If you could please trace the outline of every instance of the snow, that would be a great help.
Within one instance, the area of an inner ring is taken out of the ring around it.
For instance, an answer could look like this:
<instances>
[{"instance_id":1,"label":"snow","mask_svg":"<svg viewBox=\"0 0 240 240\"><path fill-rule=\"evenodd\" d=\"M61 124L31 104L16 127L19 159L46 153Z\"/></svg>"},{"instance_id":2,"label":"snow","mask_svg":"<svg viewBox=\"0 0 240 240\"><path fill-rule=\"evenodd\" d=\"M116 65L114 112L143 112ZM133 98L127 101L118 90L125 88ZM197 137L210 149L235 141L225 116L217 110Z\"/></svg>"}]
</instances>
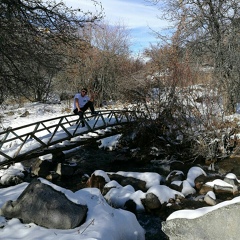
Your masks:
<instances>
[{"instance_id":1,"label":"snow","mask_svg":"<svg viewBox=\"0 0 240 240\"><path fill-rule=\"evenodd\" d=\"M141 240L145 239L144 234L144 229L140 226L133 213L119 209L116 209L110 206L103 197L98 188L88 188L80 190L74 193L70 191L57 186L45 180L40 178L41 182L49 185L62 192L72 201L79 204L86 204L88 208L87 218L84 224L79 227L70 230L48 229L38 226L33 223L27 224L23 224L17 219L12 219L8 220L0 216L0 233L1 239L23 239L28 240L32 239L37 240L46 239L48 240L57 238L61 240L68 239L74 240L75 239L87 240L102 239L106 240L119 239L130 239ZM23 183L12 187L0 189L0 208L8 200L15 200L27 186L29 183Z\"/></svg>"},{"instance_id":2,"label":"snow","mask_svg":"<svg viewBox=\"0 0 240 240\"><path fill-rule=\"evenodd\" d=\"M117 122L124 122L128 121L126 117L120 115L119 117L110 115L108 110L100 110L102 114L94 118L89 117L91 112L86 112L86 126L82 128L75 124L70 124L69 121L74 122L78 119L77 115L70 116L67 112L64 113L60 110L67 107L61 104L61 108L55 104L48 108L45 107L39 104L34 103L32 106L26 105L26 107L18 109L18 116L8 116L6 109L2 113L7 115L1 120L0 131L1 133L1 128L4 130L13 128L15 129L13 133L3 134L0 138L6 138L4 143L1 146L1 151L4 153L0 155L0 163L12 157L16 154L25 154L30 151L43 147L46 144L51 146L49 148L68 145L71 143L65 139L69 139L69 134L76 134L80 135L71 139L71 141L79 141L82 139L93 138L108 132L111 130L110 126L103 130L97 130L94 132L88 132L88 129L94 129L112 125L113 130L114 126ZM106 148L111 151L115 149L121 134L118 134L113 137L103 139L98 141L100 144L100 148ZM25 117L21 117L24 112L30 113ZM55 116L58 111L62 113ZM21 125L26 127L18 129ZM55 127L60 123L61 121L61 126ZM38 121L45 121L39 124ZM34 136L32 136L33 130L34 132ZM17 135L19 139L15 139ZM38 114L40 110L41 114Z\"/></svg>"},{"instance_id":3,"label":"snow","mask_svg":"<svg viewBox=\"0 0 240 240\"><path fill-rule=\"evenodd\" d=\"M125 177L132 177L146 182L146 187L148 188L154 185L156 185L160 184L162 177L158 173L146 172L142 173L136 172L129 172L119 171L115 173L121 175Z\"/></svg>"},{"instance_id":4,"label":"snow","mask_svg":"<svg viewBox=\"0 0 240 240\"><path fill-rule=\"evenodd\" d=\"M145 239L145 232L138 222L135 215L131 212L120 209L115 209L108 204L98 189L94 188L86 188L73 193L72 191L59 187L44 179L39 178L42 182L51 186L58 191L62 192L72 201L76 203L87 204L88 208L87 218L85 223L79 227L74 229L68 230L48 229L38 226L33 223L27 224L23 224L17 219L6 219L0 215L0 239L32 239L36 240L53 239L92 239L90 240L99 239L109 240L132 239L140 240ZM36 122L53 118L57 116L64 116L69 114L61 110L67 107L64 103L60 105L58 104L52 104L46 105L37 103L27 104L22 108L18 108L18 113L14 112L12 116L6 115L2 120L0 129L14 128ZM29 183L23 183L15 186L0 189L0 208L7 200L16 200ZM23 167L21 163L17 163L6 169L0 169L0 175L2 183L12 176L22 175ZM103 140L100 146L111 150L115 148L120 135L118 135ZM108 174L101 170L96 170L94 174L103 176L106 182L110 182ZM52 154L41 156L41 160L52 160ZM9 155L13 155L10 152L19 145L15 143L9 146ZM2 110L3 116L8 111L17 107L12 106L7 110ZM31 113L25 117L18 116L27 111ZM128 192L131 188L134 194L133 186L124 187ZM31 148L36 147L30 144L26 147ZM85 137L91 137L91 134L85 134ZM55 121L50 121L49 124L55 124ZM68 144L65 140L63 144ZM28 131L32 131L31 127ZM105 131L109 131L108 127ZM58 137L62 137L59 133ZM72 152L70 150L65 153ZM19 130L18 134L22 133Z\"/></svg>"},{"instance_id":5,"label":"snow","mask_svg":"<svg viewBox=\"0 0 240 240\"><path fill-rule=\"evenodd\" d=\"M112 188L104 197L97 188L88 188L82 189L74 193L72 191L59 187L44 179L39 178L42 182L51 186L57 190L63 192L72 202L87 204L89 210L87 214L87 218L85 223L79 227L70 230L48 229L35 225L34 223L26 224L21 223L19 219L6 219L0 215L0 238L9 240L13 239L38 240L62 239L101 240L117 240L123 239L140 240L145 239L144 229L139 224L134 214L130 212L120 209L116 209L109 205L106 200L107 200L117 207L122 207L127 200L132 200L136 203L138 211L145 211L141 201L147 193L153 193L158 197L161 203L166 202L171 198L175 199L176 195L182 197L194 192L193 188L196 177L207 174L200 168L194 167L189 170L186 181L181 181L175 183L177 184L183 184L183 191L179 192L161 184L162 176L157 173L149 172L142 173L138 172L126 172L120 171L116 173L126 177L133 177L142 180L146 182L147 192L137 191L130 185L122 186L115 181L111 181L106 173L101 170L96 170L93 174L103 176L107 183L105 187ZM45 105L38 103L26 104L25 107L18 109L18 114L29 110L30 115L23 117L16 116L16 112L11 116L7 116L2 119L1 127L5 129L9 127L15 128L26 124L68 114L62 112L63 104ZM218 208L235 203L240 202L240 197L235 197L234 199L220 203L214 206L201 208L194 210L184 210L176 211L167 218L167 221L176 218L186 218L191 219L199 217ZM22 183L15 186L0 189L0 208L7 200L16 200L18 197L28 185L28 183ZM23 167L21 163L17 163L7 169L1 169L0 172L1 181L5 181L9 176L22 174ZM116 147L119 135L100 140L100 148L112 150ZM220 179L207 184L225 185ZM52 155L50 154L42 157L42 160L51 159ZM213 193L207 193L214 199ZM229 173L228 178L235 178ZM11 146L10 152L15 146ZM6 109L3 113L5 116ZM11 106L13 110L15 106Z\"/></svg>"},{"instance_id":6,"label":"snow","mask_svg":"<svg viewBox=\"0 0 240 240\"><path fill-rule=\"evenodd\" d=\"M202 175L206 176L206 174L203 169L202 169L199 167L192 167L189 171L187 176L187 180L193 188L193 186L195 186L194 180L199 176Z\"/></svg>"},{"instance_id":7,"label":"snow","mask_svg":"<svg viewBox=\"0 0 240 240\"><path fill-rule=\"evenodd\" d=\"M240 197L235 197L234 199L227 201L225 201L214 206L200 208L195 210L180 210L173 213L167 218L167 221L170 220L177 218L195 219L196 218L203 216L203 215L208 213L217 209L231 204L238 203L240 202Z\"/></svg>"},{"instance_id":8,"label":"snow","mask_svg":"<svg viewBox=\"0 0 240 240\"><path fill-rule=\"evenodd\" d=\"M116 181L114 180L111 181L105 184L106 189L107 188L111 188L115 187L118 188L122 186Z\"/></svg>"},{"instance_id":9,"label":"snow","mask_svg":"<svg viewBox=\"0 0 240 240\"><path fill-rule=\"evenodd\" d=\"M12 176L19 176L20 178L24 176L25 175L21 172L25 169L24 168L21 163L17 163L11 166L7 169L6 170L2 169L0 169L0 183L4 185L4 183L8 181Z\"/></svg>"},{"instance_id":10,"label":"snow","mask_svg":"<svg viewBox=\"0 0 240 240\"><path fill-rule=\"evenodd\" d=\"M239 184L240 182L239 180L238 180L236 175L232 173L229 173L224 177L229 179L236 180Z\"/></svg>"},{"instance_id":11,"label":"snow","mask_svg":"<svg viewBox=\"0 0 240 240\"><path fill-rule=\"evenodd\" d=\"M183 197L185 196L181 193L172 189L167 186L163 185L154 185L146 192L148 193L152 193L158 197L161 203L162 204L169 201L169 199L175 199L176 195L179 196Z\"/></svg>"},{"instance_id":12,"label":"snow","mask_svg":"<svg viewBox=\"0 0 240 240\"><path fill-rule=\"evenodd\" d=\"M215 185L225 187L233 188L234 187L230 184L229 184L226 182L220 179L215 179L214 181L210 182L206 182L205 184L211 187L214 187Z\"/></svg>"},{"instance_id":13,"label":"snow","mask_svg":"<svg viewBox=\"0 0 240 240\"><path fill-rule=\"evenodd\" d=\"M192 194L195 194L196 192L196 191L186 179L185 181L184 179L183 184L182 194L185 196Z\"/></svg>"},{"instance_id":14,"label":"snow","mask_svg":"<svg viewBox=\"0 0 240 240\"><path fill-rule=\"evenodd\" d=\"M127 185L127 186L115 188L111 188L105 196L106 199L108 200L109 204L117 208L123 208L125 203L135 191L133 187L131 185Z\"/></svg>"},{"instance_id":15,"label":"snow","mask_svg":"<svg viewBox=\"0 0 240 240\"><path fill-rule=\"evenodd\" d=\"M109 137L107 137L98 141L99 142L101 142L101 146L100 144L99 148L107 149L106 148L110 150L111 151L115 149L119 139L121 135L122 134L117 134L117 135Z\"/></svg>"},{"instance_id":16,"label":"snow","mask_svg":"<svg viewBox=\"0 0 240 240\"><path fill-rule=\"evenodd\" d=\"M216 200L216 196L214 192L212 191L210 191L206 194L209 196L213 199Z\"/></svg>"},{"instance_id":17,"label":"snow","mask_svg":"<svg viewBox=\"0 0 240 240\"><path fill-rule=\"evenodd\" d=\"M102 176L105 180L106 182L110 182L110 178L108 177L107 173L103 172L105 171L100 170L96 170L96 172L95 170L93 174L96 176Z\"/></svg>"}]
</instances>

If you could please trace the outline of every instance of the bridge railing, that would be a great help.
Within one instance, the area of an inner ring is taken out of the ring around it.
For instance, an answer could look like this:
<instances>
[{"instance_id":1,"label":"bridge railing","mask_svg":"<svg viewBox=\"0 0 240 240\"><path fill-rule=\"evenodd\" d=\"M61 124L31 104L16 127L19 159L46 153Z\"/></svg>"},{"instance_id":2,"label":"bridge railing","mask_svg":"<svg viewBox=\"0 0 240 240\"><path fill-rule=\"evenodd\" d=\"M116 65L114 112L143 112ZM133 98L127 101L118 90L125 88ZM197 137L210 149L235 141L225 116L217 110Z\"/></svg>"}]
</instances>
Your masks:
<instances>
[{"instance_id":1,"label":"bridge railing","mask_svg":"<svg viewBox=\"0 0 240 240\"><path fill-rule=\"evenodd\" d=\"M100 110L98 115L92 117L91 113L85 113L84 116L85 127L81 127L81 123L76 123L79 117L72 114L58 117L36 122L26 125L0 132L0 165L5 165L9 162L13 162L14 159L23 157L26 155L38 150L59 144L69 144L69 140L73 139L78 136L101 129L112 126L131 122L144 117L143 112L138 112L126 110L105 110L101 111Z\"/></svg>"}]
</instances>

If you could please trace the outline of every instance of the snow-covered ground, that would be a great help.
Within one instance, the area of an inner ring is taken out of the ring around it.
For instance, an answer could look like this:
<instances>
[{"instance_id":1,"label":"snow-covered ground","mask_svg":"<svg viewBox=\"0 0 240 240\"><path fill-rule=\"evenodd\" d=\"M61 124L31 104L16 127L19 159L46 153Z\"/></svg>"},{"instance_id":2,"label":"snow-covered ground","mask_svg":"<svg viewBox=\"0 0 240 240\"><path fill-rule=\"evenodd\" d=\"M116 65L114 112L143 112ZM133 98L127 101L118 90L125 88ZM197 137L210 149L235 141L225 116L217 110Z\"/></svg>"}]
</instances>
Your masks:
<instances>
[{"instance_id":1,"label":"snow-covered ground","mask_svg":"<svg viewBox=\"0 0 240 240\"><path fill-rule=\"evenodd\" d=\"M86 222L80 226L76 228L68 230L50 229L38 226L34 223L24 224L17 219L6 219L0 215L0 239L6 239L10 240L23 239L27 240L58 239L65 240L69 239L73 240L74 239L89 240L100 239L104 240L123 239L143 240L145 233L143 229L138 222L134 214L120 209L115 209L110 206L103 197L98 189L94 188L88 188L80 190L74 193L69 190L59 187L43 179L39 179L44 183L50 185L55 189L64 193L73 202L87 205L88 209ZM27 186L29 183L23 183L12 187L0 189L0 208L7 200L15 200Z\"/></svg>"},{"instance_id":2,"label":"snow-covered ground","mask_svg":"<svg viewBox=\"0 0 240 240\"><path fill-rule=\"evenodd\" d=\"M87 217L87 221L81 226L75 229L67 230L46 229L32 223L28 224L23 224L17 219L6 219L0 216L0 238L5 239L72 239L100 239L105 240L136 239L144 239L144 231L133 214L123 210L111 208L101 194L98 189L83 189L74 193L66 189L61 188L43 179L40 180L49 185L62 192L73 201L77 202L81 201L87 203L89 210ZM54 104L47 104L34 103L30 104L26 104L22 107L17 109L13 106L9 106L5 109L1 109L1 128L6 130L9 126L13 128L34 122L64 115L69 114L67 109L71 109L70 103ZM145 181L149 189L148 192L153 192L162 202L174 197L177 194L184 196L183 194L175 191L165 186L160 186L161 176L155 173L118 172L124 176L130 176ZM130 199L134 200L139 211L144 211L140 199L144 197L146 193L140 191L136 191L130 186L123 187L115 182L109 180L107 185L116 187L105 196L108 201L113 202L115 206L121 207L126 200ZM167 220L175 218L193 218L198 217L217 208L240 201L240 197L237 197L232 200L224 202L215 206L202 208L195 210L183 210L175 212L169 216ZM26 187L29 183L23 183L18 185L6 188L0 189L0 208L7 200L15 200ZM1 169L0 176L2 180L8 176L21 174L22 168L22 164L16 164L8 169ZM194 169L188 176L185 192L192 192L192 182L195 177L202 173L200 169ZM100 148L114 148L119 136L114 136L101 141ZM99 170L94 173L100 175L107 179L107 175L103 170ZM240 114L235 114L234 118L238 117L240 120ZM20 116L28 111L25 117Z\"/></svg>"}]
</instances>

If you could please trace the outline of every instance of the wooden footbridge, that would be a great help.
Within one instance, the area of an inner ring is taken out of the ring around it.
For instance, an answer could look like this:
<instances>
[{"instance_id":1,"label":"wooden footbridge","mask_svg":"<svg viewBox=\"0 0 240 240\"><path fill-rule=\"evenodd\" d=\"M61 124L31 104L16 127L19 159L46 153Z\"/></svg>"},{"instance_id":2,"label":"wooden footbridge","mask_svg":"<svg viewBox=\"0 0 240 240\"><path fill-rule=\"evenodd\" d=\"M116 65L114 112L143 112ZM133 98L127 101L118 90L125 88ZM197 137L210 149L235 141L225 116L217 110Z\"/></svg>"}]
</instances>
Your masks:
<instances>
[{"instance_id":1,"label":"wooden footbridge","mask_svg":"<svg viewBox=\"0 0 240 240\"><path fill-rule=\"evenodd\" d=\"M92 116L90 112L85 114L84 117L85 127L82 127L81 123L76 123L78 119L78 115L67 115L37 122L0 132L0 167L25 160L29 155L34 156L40 156L44 150L50 152L55 150L53 149L70 149L81 144L78 143L89 138L94 137L94 133L98 135L102 135L102 138L105 137L105 133L111 131L118 126L135 121L139 118L143 118L144 116L143 112L139 112L126 110L104 110L98 112L98 115Z\"/></svg>"}]
</instances>

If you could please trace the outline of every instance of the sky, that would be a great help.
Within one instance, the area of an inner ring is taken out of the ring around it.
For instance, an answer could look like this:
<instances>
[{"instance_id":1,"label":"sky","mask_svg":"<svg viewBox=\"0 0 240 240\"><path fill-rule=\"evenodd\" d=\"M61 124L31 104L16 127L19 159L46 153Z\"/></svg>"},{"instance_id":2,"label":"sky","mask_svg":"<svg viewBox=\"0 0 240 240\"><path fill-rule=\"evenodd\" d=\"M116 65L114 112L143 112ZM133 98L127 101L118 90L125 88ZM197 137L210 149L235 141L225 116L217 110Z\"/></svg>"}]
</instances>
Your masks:
<instances>
[{"instance_id":1,"label":"sky","mask_svg":"<svg viewBox=\"0 0 240 240\"><path fill-rule=\"evenodd\" d=\"M176 197L176 194L183 197L191 193L196 193L193 187L194 179L200 175L205 173L201 168L196 166L191 168L187 175L182 192L175 191L164 185L158 184L162 181L162 176L155 172L128 172L120 171L116 173L128 177L133 177L145 181L148 190L145 192L139 190L135 191L132 185L122 186L115 181L110 181L107 173L99 169L94 172L95 176L103 176L106 182L106 187L114 187L103 197L99 190L95 188L85 188L74 192L58 186L44 179L39 178L40 181L51 186L58 191L62 192L72 201L76 203L87 204L88 208L86 223L76 228L68 230L47 229L33 223L23 224L17 218L7 219L3 216L0 216L0 238L11 240L21 239L30 240L47 240L56 239L63 240L67 239L94 240L120 240L124 239L143 240L145 232L138 222L134 214L121 209L127 200L131 199L137 204L137 211L141 212L145 210L140 199L145 197L147 193L152 193L156 195L161 203L166 202L170 199ZM12 115L6 113L17 107L9 105L1 114L4 116L1 123L0 132L2 127L16 127L45 119L49 119L58 116L68 114L61 109L66 109L69 103L63 102L60 104L50 104L32 103L26 104ZM167 221L176 218L186 218L191 219L199 217L218 208L235 203L240 202L240 197L236 197L230 201L225 201L219 204L194 210L181 210L173 212L167 219ZM0 209L6 201L10 200L15 201L18 197L29 184L25 182L14 186L4 188L0 188ZM0 180L3 185L10 177L22 175L23 167L21 163L16 163L8 168L0 170ZM100 148L114 150L120 135L116 135L101 140ZM214 185L223 186L227 186L221 179L215 179ZM20 115L28 110L30 114L26 117L20 117ZM51 159L51 154L46 156L42 156L41 160ZM211 190L209 193L213 199L215 196ZM114 204L118 209L112 207ZM234 114L234 119L238 116ZM29 144L29 148L34 147ZM212 185L211 182L206 184ZM111 206L107 203L111 203Z\"/></svg>"},{"instance_id":2,"label":"sky","mask_svg":"<svg viewBox=\"0 0 240 240\"><path fill-rule=\"evenodd\" d=\"M127 27L130 31L131 44L131 50L135 54L140 53L146 48L150 46L150 43L154 45L156 44L157 40L152 30L156 31L160 31L164 28L169 25L168 22L159 19L160 11L154 6L147 2L143 0L101 0L102 5L104 9L105 16L105 20L113 25L117 25L120 23ZM63 0L67 6L71 6L75 8L79 7L85 9L94 9L93 6L89 0Z\"/></svg>"}]
</instances>

